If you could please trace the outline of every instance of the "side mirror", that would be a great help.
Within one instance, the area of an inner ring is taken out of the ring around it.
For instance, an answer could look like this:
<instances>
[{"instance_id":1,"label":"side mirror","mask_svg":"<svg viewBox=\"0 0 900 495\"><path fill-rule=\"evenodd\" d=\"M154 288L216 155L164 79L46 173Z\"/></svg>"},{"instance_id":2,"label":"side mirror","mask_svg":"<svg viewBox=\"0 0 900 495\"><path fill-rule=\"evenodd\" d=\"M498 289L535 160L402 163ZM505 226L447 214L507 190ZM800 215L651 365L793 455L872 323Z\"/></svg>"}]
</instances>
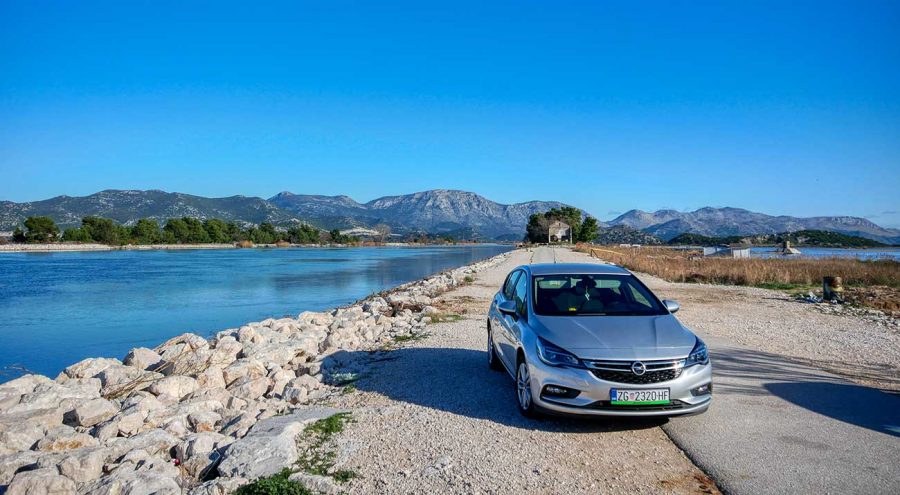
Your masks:
<instances>
[{"instance_id":1,"label":"side mirror","mask_svg":"<svg viewBox=\"0 0 900 495\"><path fill-rule=\"evenodd\" d=\"M680 308L680 306L676 301L672 300L665 300L664 299L663 304L667 310L671 313L676 313Z\"/></svg>"},{"instance_id":2,"label":"side mirror","mask_svg":"<svg viewBox=\"0 0 900 495\"><path fill-rule=\"evenodd\" d=\"M516 302L513 300L509 300L507 301L503 301L497 305L497 309L501 314L516 317L517 315L517 311Z\"/></svg>"}]
</instances>

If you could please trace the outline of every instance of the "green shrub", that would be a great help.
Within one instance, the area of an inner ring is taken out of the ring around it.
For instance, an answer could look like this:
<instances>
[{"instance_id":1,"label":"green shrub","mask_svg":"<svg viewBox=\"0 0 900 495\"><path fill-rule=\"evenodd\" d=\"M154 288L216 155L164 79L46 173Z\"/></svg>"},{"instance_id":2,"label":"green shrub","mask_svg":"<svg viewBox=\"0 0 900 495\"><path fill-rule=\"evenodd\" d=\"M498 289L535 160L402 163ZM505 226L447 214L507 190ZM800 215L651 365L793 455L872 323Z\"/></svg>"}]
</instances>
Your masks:
<instances>
[{"instance_id":1,"label":"green shrub","mask_svg":"<svg viewBox=\"0 0 900 495\"><path fill-rule=\"evenodd\" d=\"M289 478L292 473L290 469L286 468L274 475L256 480L239 488L235 493L237 495L312 495L313 492L306 488L302 483L289 480Z\"/></svg>"}]
</instances>

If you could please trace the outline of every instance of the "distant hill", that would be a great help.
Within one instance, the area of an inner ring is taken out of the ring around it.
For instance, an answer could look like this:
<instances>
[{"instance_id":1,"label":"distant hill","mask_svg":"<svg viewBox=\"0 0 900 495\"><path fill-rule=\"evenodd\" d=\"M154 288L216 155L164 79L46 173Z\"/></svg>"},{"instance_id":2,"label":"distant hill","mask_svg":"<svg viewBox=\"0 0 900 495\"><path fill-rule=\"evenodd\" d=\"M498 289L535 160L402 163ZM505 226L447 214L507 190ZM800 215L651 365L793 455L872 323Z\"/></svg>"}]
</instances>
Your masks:
<instances>
[{"instance_id":1,"label":"distant hill","mask_svg":"<svg viewBox=\"0 0 900 495\"><path fill-rule=\"evenodd\" d=\"M458 234L471 230L474 236L486 239L522 240L529 215L567 205L553 201L535 201L506 205L495 202L474 193L455 190L432 190L406 195L381 197L362 205L345 196L318 196L300 195L284 192L270 198L270 202L314 224L336 223L348 226L369 226L379 223L385 223L397 230L421 231L440 234Z\"/></svg>"},{"instance_id":2,"label":"distant hill","mask_svg":"<svg viewBox=\"0 0 900 495\"><path fill-rule=\"evenodd\" d=\"M608 228L601 228L594 242L607 245L618 244L658 245L663 243L659 238L653 235L625 225L618 225Z\"/></svg>"},{"instance_id":3,"label":"distant hill","mask_svg":"<svg viewBox=\"0 0 900 495\"><path fill-rule=\"evenodd\" d=\"M84 197L61 196L46 200L23 203L0 201L0 230L12 230L30 216L50 216L62 227L78 226L83 216L101 216L129 226L141 218L152 218L163 222L169 218L188 216L203 219L214 218L246 224L270 223L284 227L299 223L308 223L324 229L349 229L387 223L397 233L426 233L452 236L457 239L520 240L524 234L527 221L531 214L565 206L559 202L534 201L509 205L497 203L474 193L452 190L434 190L405 195L384 197L362 204L346 196L301 195L283 192L267 200L255 197L237 196L222 198L212 198L153 190L107 190Z\"/></svg>"},{"instance_id":4,"label":"distant hill","mask_svg":"<svg viewBox=\"0 0 900 495\"><path fill-rule=\"evenodd\" d=\"M900 244L900 230L883 228L864 218L845 216L827 216L803 218L787 216L773 216L737 208L714 208L708 207L689 212L680 212L672 210L661 210L654 212L632 210L610 221L609 225L625 225L654 235L666 241L684 233L697 234L709 237L741 236L812 230L835 232L851 236L857 236L888 244Z\"/></svg>"},{"instance_id":5,"label":"distant hill","mask_svg":"<svg viewBox=\"0 0 900 495\"><path fill-rule=\"evenodd\" d=\"M766 245L773 245L788 241L795 246L851 248L883 247L887 245L870 239L833 232L814 230L804 230L796 232L750 236L709 237L696 234L682 234L668 241L669 245L707 245L730 244Z\"/></svg>"},{"instance_id":6,"label":"distant hill","mask_svg":"<svg viewBox=\"0 0 900 495\"><path fill-rule=\"evenodd\" d=\"M203 219L214 218L246 224L257 224L265 222L286 226L301 221L290 213L260 198L241 196L234 196L222 198L209 198L179 193L172 193L156 190L106 190L88 196L80 197L60 196L46 200L24 203L0 202L0 230L11 230L22 223L27 216L50 216L61 227L79 226L83 216L98 216L112 219L127 226L142 218L152 218L163 222L169 218L188 216Z\"/></svg>"}]
</instances>

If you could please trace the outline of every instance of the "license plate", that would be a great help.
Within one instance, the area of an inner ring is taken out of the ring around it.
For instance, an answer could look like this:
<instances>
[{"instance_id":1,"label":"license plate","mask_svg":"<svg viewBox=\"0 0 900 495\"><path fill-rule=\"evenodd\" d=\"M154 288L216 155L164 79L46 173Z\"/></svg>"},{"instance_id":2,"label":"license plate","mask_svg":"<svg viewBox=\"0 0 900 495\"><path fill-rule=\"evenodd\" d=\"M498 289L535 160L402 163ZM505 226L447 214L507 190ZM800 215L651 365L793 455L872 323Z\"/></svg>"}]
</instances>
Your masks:
<instances>
[{"instance_id":1,"label":"license plate","mask_svg":"<svg viewBox=\"0 0 900 495\"><path fill-rule=\"evenodd\" d=\"M630 390L614 389L610 390L611 405L661 405L670 403L670 389L652 389Z\"/></svg>"}]
</instances>

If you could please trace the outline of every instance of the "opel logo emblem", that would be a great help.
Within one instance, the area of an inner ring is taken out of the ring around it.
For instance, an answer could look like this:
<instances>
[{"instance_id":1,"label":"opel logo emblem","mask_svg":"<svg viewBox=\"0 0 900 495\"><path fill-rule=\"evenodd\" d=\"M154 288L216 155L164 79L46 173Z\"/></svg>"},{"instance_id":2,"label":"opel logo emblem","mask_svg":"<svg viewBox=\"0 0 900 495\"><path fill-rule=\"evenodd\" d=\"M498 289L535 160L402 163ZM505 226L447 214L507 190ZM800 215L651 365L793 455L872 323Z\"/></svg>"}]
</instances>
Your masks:
<instances>
[{"instance_id":1,"label":"opel logo emblem","mask_svg":"<svg viewBox=\"0 0 900 495\"><path fill-rule=\"evenodd\" d=\"M634 374L638 376L645 374L646 370L646 366L641 362L640 361L636 361L631 365L631 369Z\"/></svg>"}]
</instances>

